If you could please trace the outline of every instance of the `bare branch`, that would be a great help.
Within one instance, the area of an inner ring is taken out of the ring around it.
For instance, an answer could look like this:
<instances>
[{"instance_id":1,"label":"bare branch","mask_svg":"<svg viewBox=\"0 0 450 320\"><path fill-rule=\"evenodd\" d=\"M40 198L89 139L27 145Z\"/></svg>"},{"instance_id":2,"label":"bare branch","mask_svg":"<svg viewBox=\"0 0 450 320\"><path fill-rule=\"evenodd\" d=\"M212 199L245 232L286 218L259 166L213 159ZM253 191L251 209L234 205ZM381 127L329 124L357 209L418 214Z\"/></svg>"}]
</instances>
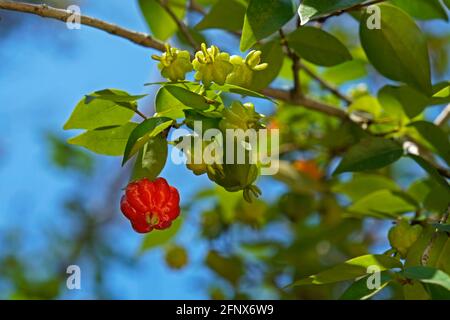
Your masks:
<instances>
[{"instance_id":1,"label":"bare branch","mask_svg":"<svg viewBox=\"0 0 450 320\"><path fill-rule=\"evenodd\" d=\"M325 89L329 91L337 97L342 100L348 105L352 103L352 100L348 97L342 93L334 86L323 79L309 68L303 64L301 62L300 66L309 76L315 80Z\"/></svg>"},{"instance_id":2,"label":"bare branch","mask_svg":"<svg viewBox=\"0 0 450 320\"><path fill-rule=\"evenodd\" d=\"M300 58L290 47L284 33L282 29L280 29L279 32L281 43L285 49L286 51L287 56L292 60L292 70L294 82L294 86L291 92L292 94L292 98L295 99L302 96L301 84L299 70L300 72Z\"/></svg>"},{"instance_id":3,"label":"bare branch","mask_svg":"<svg viewBox=\"0 0 450 320\"><path fill-rule=\"evenodd\" d=\"M147 34L130 30L92 17L80 15L81 24L93 27L123 38L142 46L152 48L161 51L165 50L164 44ZM65 22L73 15L73 12L67 10L55 8L45 5L37 5L25 3L0 0L0 9L28 13L47 18L51 18Z\"/></svg>"},{"instance_id":4,"label":"bare branch","mask_svg":"<svg viewBox=\"0 0 450 320\"><path fill-rule=\"evenodd\" d=\"M435 120L435 122L434 122L436 126L444 126L449 121L450 117L450 104L448 104L445 109L441 112Z\"/></svg>"},{"instance_id":5,"label":"bare branch","mask_svg":"<svg viewBox=\"0 0 450 320\"><path fill-rule=\"evenodd\" d=\"M199 44L197 42L193 37L188 27L183 21L179 19L172 9L168 5L167 1L161 0L159 2L164 9L169 15L172 19L177 25L181 33L183 34L190 45L194 50L199 50L200 48Z\"/></svg>"}]
</instances>

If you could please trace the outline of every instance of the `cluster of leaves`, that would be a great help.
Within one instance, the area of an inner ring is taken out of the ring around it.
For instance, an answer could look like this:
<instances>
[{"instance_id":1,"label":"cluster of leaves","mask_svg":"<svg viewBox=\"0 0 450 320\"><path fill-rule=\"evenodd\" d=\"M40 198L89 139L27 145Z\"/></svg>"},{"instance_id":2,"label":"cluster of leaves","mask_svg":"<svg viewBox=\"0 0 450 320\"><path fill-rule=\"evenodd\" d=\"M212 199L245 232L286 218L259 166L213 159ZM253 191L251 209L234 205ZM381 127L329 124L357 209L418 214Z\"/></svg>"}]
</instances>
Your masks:
<instances>
[{"instance_id":1,"label":"cluster of leaves","mask_svg":"<svg viewBox=\"0 0 450 320\"><path fill-rule=\"evenodd\" d=\"M204 128L222 128L235 104L247 110L253 110L239 101L227 103L230 94L270 100L260 92L271 84L293 84L293 92L301 92L301 99L289 92L276 104L276 112L267 119L266 126L281 130L280 173L268 179L281 181L285 190L278 199L247 203L230 191L244 190L255 181L226 183L203 168L187 167L195 173L207 173L210 179L226 189L214 188L200 193L187 208L207 198L212 207L202 213L201 234L212 245L204 263L229 284L228 291L212 287L212 297L249 297L253 292L244 292L249 283L262 287L278 298L327 298L335 296L335 287L325 285L354 280L341 297L349 299L367 299L388 286L393 297L418 298L448 298L450 290L450 246L448 216L450 193L447 168L450 164L450 147L447 124L433 124L425 115L429 107L450 104L450 83L446 81L433 83L428 37L415 20L448 20L447 10L439 0L380 1L375 11L366 10L371 1L357 0L347 1L303 0L298 8L293 1L201 0L191 9L204 17L195 27L187 30L195 40L203 41L205 29L219 29L239 35L240 51L253 49L245 59L221 53L218 48L201 46L193 61L190 52L169 47L159 58L161 74L171 82L152 83L162 85L155 98L155 114L140 123L129 122L137 110L137 101L144 97L113 89L98 91L88 95L79 102L64 129L86 129L88 131L68 141L102 154L123 156L123 163L138 154L132 179L157 176L164 166L168 153L167 133L170 128L184 125L191 129L193 120L202 121ZM140 0L142 11L154 36L165 41L177 33L181 46L186 42L186 30L179 27L187 8L185 0L168 1ZM388 234L392 249L382 254L369 254L376 230L366 230L367 217L397 223ZM397 183L400 162L425 170L427 176L402 187ZM346 11L359 26L359 42L328 21ZM178 226L167 231L148 235L142 246L143 250L167 243L176 234ZM344 120L305 109L316 109L305 96L314 98L315 105L333 106L347 115ZM382 286L371 291L366 285L368 266L377 266L382 272ZM376 92L358 84L372 84L375 78L387 84ZM184 81L186 73L196 70L194 81ZM380 29L370 27L373 17L380 19ZM347 96L338 91L343 85L352 86ZM236 178L237 172L228 170L230 180ZM320 269L333 264L331 269L317 273ZM382 81L379 74L391 81ZM290 31L285 36L282 27Z\"/></svg>"}]
</instances>

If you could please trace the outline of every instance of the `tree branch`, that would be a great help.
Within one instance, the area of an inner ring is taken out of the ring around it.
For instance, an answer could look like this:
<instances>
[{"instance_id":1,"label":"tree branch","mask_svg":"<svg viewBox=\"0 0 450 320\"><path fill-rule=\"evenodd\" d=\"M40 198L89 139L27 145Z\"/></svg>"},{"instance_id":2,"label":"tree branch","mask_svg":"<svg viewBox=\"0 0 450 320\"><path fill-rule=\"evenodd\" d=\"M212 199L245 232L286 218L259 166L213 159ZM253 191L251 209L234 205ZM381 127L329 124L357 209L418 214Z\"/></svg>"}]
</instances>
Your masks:
<instances>
[{"instance_id":1,"label":"tree branch","mask_svg":"<svg viewBox=\"0 0 450 320\"><path fill-rule=\"evenodd\" d=\"M444 126L449 121L450 117L450 104L448 104L445 109L441 112L435 120L435 122L434 122L436 126Z\"/></svg>"},{"instance_id":2,"label":"tree branch","mask_svg":"<svg viewBox=\"0 0 450 320\"><path fill-rule=\"evenodd\" d=\"M352 100L348 97L342 93L334 86L323 79L318 75L314 73L311 69L304 65L304 64L300 63L300 66L302 70L315 80L325 89L329 91L337 97L342 100L348 105L352 104Z\"/></svg>"},{"instance_id":3,"label":"tree branch","mask_svg":"<svg viewBox=\"0 0 450 320\"><path fill-rule=\"evenodd\" d=\"M311 19L311 21L317 21L321 23L323 23L330 18L341 15L348 12L360 10L367 7L381 3L386 1L388 0L373 0L368 2L352 6L346 9L340 10L332 13L326 16L320 17L314 18L316 19Z\"/></svg>"},{"instance_id":4,"label":"tree branch","mask_svg":"<svg viewBox=\"0 0 450 320\"><path fill-rule=\"evenodd\" d=\"M299 70L300 72L300 58L290 47L284 33L282 29L280 29L279 32L280 37L282 46L285 48L287 56L292 60L292 69L294 84L293 88L291 92L292 94L292 98L295 99L302 96L301 84Z\"/></svg>"},{"instance_id":5,"label":"tree branch","mask_svg":"<svg viewBox=\"0 0 450 320\"><path fill-rule=\"evenodd\" d=\"M172 19L177 25L181 33L183 34L190 45L194 50L200 50L200 47L196 40L193 37L187 25L181 20L177 17L177 16L169 6L166 0L159 0L159 2L164 9L169 15Z\"/></svg>"},{"instance_id":6,"label":"tree branch","mask_svg":"<svg viewBox=\"0 0 450 320\"><path fill-rule=\"evenodd\" d=\"M152 48L161 51L165 50L164 44L147 34L130 30L92 17L81 15L80 20L81 24L93 27L123 38L142 46ZM15 2L0 0L0 9L28 13L47 18L51 18L65 22L67 22L69 17L73 16L74 12L66 10L55 8L42 4L43 5L38 5L19 2Z\"/></svg>"}]
</instances>

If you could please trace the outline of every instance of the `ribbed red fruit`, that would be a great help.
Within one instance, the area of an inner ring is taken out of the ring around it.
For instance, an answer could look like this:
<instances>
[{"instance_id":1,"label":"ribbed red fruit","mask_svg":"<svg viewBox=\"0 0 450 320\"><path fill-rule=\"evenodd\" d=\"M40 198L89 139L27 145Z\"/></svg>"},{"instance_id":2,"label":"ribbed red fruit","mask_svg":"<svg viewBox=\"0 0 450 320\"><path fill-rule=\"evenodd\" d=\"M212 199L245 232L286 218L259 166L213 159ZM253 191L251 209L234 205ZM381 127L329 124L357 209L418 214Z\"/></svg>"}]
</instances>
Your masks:
<instances>
[{"instance_id":1,"label":"ribbed red fruit","mask_svg":"<svg viewBox=\"0 0 450 320\"><path fill-rule=\"evenodd\" d=\"M176 188L168 185L167 181L163 178L158 178L152 181L146 178L130 183L127 187L124 195L121 200L121 211L130 221L134 230L140 233L147 233L155 229L161 230L170 227L173 221L178 217L180 212L179 201L179 194Z\"/></svg>"}]
</instances>

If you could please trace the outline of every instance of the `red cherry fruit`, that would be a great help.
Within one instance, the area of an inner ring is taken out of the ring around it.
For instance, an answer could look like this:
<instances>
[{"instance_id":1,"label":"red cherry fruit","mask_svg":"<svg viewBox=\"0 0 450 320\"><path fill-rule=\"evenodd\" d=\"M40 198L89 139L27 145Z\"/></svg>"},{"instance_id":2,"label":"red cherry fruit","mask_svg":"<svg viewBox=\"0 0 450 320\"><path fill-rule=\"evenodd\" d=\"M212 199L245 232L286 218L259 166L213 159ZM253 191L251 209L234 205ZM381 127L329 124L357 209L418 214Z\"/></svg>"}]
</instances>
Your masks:
<instances>
[{"instance_id":1,"label":"red cherry fruit","mask_svg":"<svg viewBox=\"0 0 450 320\"><path fill-rule=\"evenodd\" d=\"M166 180L161 177L151 181L146 178L130 183L127 187L124 195L121 200L121 211L130 221L134 230L140 233L147 233L155 229L162 230L170 227L173 221L178 217L180 212L179 200L179 194L176 188L169 186Z\"/></svg>"}]
</instances>

